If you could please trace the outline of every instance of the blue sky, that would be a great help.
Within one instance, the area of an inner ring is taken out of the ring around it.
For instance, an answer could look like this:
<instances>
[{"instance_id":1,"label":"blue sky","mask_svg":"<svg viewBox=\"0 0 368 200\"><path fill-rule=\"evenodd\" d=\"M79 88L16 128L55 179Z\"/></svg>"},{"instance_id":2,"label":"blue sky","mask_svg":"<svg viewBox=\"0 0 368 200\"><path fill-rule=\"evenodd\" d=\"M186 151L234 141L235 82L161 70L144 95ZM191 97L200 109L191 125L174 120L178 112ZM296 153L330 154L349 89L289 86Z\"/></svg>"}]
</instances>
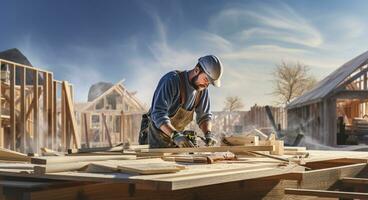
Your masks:
<instances>
[{"instance_id":1,"label":"blue sky","mask_svg":"<svg viewBox=\"0 0 368 200\"><path fill-rule=\"evenodd\" d=\"M75 84L76 101L86 101L89 86L99 81L117 82L123 78L129 90L138 92L137 96L149 106L156 85L160 77L168 71L176 69L190 69L195 65L198 57L208 54L216 54L224 63L223 88L210 88L213 110L221 110L226 96L240 96L247 108L253 105L273 104L276 100L270 94L272 90L272 77L271 73L275 66L283 60L289 62L301 62L311 67L311 71L319 80L344 63L368 49L367 31L368 25L368 1L341 1L335 0L313 1L243 1L175 0L167 1L149 0L145 1L111 0L67 0L59 1L33 0L0 0L1 12L0 50L16 47L20 49L35 66L52 71L57 79L70 81Z\"/></svg>"}]
</instances>

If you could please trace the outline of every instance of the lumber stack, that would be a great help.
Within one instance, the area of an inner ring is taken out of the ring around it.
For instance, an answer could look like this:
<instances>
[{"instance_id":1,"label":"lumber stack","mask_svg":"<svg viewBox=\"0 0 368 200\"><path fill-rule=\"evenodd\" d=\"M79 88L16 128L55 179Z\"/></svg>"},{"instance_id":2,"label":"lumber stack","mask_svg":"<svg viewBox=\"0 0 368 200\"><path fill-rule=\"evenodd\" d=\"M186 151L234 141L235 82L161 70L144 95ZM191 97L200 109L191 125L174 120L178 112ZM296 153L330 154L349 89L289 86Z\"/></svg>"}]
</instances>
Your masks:
<instances>
[{"instance_id":1,"label":"lumber stack","mask_svg":"<svg viewBox=\"0 0 368 200\"><path fill-rule=\"evenodd\" d=\"M263 152L255 155L272 154L281 155L284 150L283 144L271 137L266 140L259 140L259 136L249 137L244 138L238 137L232 137L227 140L236 145L226 146L203 147L185 148L150 148L146 145L121 145L113 147L103 147L83 149L70 149L67 154L56 152L46 148L41 149L42 154L47 156L36 156L30 157L26 155L4 149L0 149L0 159L12 161L22 161L27 163L14 165L0 166L3 170L12 168L19 169L35 175L41 175L53 173L80 171L92 173L111 173L146 174L174 173L186 169L181 163L189 163L212 164L221 161L228 161L237 162L237 155L253 152Z\"/></svg>"},{"instance_id":2,"label":"lumber stack","mask_svg":"<svg viewBox=\"0 0 368 200\"><path fill-rule=\"evenodd\" d=\"M282 140L278 140L275 138L275 134L271 134L267 137L265 137L263 133L256 129L252 132L253 133L243 136L233 136L235 135L227 136L223 137L222 141L222 145L225 146L260 146L258 147L265 146L273 146L273 149L269 152L273 155L284 155L284 141Z\"/></svg>"}]
</instances>

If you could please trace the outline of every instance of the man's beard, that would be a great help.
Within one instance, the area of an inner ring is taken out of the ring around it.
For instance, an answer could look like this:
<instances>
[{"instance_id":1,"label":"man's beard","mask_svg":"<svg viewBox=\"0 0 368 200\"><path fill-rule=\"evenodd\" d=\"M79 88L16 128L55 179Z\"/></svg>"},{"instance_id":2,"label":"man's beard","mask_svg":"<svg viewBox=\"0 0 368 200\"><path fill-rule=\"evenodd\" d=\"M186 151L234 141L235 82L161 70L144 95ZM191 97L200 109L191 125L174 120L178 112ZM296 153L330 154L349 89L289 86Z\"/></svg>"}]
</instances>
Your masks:
<instances>
[{"instance_id":1,"label":"man's beard","mask_svg":"<svg viewBox=\"0 0 368 200\"><path fill-rule=\"evenodd\" d=\"M198 79L199 75L198 73L196 76L191 79L190 83L194 89L198 91L201 90L205 89L207 87L203 84L197 85L196 83Z\"/></svg>"}]
</instances>

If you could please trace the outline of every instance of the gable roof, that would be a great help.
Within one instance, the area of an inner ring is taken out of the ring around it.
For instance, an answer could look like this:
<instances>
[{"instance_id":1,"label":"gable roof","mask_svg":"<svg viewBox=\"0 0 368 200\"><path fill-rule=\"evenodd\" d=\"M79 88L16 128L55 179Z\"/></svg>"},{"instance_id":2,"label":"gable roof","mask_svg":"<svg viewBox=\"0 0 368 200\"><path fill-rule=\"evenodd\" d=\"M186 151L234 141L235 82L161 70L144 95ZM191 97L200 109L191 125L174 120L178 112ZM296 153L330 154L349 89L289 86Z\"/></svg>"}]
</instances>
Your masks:
<instances>
[{"instance_id":1,"label":"gable roof","mask_svg":"<svg viewBox=\"0 0 368 200\"><path fill-rule=\"evenodd\" d=\"M26 56L24 56L17 48L14 48L10 49L0 52L0 59L6 60L21 64L25 65L32 66L32 65L29 60L28 60Z\"/></svg>"},{"instance_id":2,"label":"gable roof","mask_svg":"<svg viewBox=\"0 0 368 200\"><path fill-rule=\"evenodd\" d=\"M286 106L289 109L302 106L314 102L320 101L329 94L347 78L360 67L367 64L368 56L368 51L365 52L349 61L337 69L319 82L317 84L314 88L297 98Z\"/></svg>"},{"instance_id":3,"label":"gable roof","mask_svg":"<svg viewBox=\"0 0 368 200\"><path fill-rule=\"evenodd\" d=\"M139 108L143 110L146 110L145 106L132 94L129 92L127 90L123 85L122 82L124 82L124 80L122 80L120 81L105 91L99 96L91 101L86 103L80 104L79 107L80 110L85 110L89 108L90 106L95 104L102 98L110 93L110 92L115 91L122 95L124 95L130 100Z\"/></svg>"}]
</instances>

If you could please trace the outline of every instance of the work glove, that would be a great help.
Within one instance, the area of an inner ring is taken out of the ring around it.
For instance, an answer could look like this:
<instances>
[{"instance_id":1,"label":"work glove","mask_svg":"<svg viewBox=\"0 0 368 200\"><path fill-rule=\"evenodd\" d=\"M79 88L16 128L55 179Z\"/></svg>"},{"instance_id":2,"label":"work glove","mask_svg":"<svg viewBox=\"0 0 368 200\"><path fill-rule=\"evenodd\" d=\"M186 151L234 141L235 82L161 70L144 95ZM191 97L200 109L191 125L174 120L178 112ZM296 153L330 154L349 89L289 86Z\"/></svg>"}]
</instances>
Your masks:
<instances>
[{"instance_id":1,"label":"work glove","mask_svg":"<svg viewBox=\"0 0 368 200\"><path fill-rule=\"evenodd\" d=\"M179 148L188 147L194 147L194 144L190 141L188 137L187 137L181 132L175 131L171 134L171 138L177 147L178 146Z\"/></svg>"},{"instance_id":2,"label":"work glove","mask_svg":"<svg viewBox=\"0 0 368 200\"><path fill-rule=\"evenodd\" d=\"M204 141L206 144L206 146L214 146L217 142L217 141L214 136L214 135L211 131L207 131L204 135L205 140Z\"/></svg>"}]
</instances>

